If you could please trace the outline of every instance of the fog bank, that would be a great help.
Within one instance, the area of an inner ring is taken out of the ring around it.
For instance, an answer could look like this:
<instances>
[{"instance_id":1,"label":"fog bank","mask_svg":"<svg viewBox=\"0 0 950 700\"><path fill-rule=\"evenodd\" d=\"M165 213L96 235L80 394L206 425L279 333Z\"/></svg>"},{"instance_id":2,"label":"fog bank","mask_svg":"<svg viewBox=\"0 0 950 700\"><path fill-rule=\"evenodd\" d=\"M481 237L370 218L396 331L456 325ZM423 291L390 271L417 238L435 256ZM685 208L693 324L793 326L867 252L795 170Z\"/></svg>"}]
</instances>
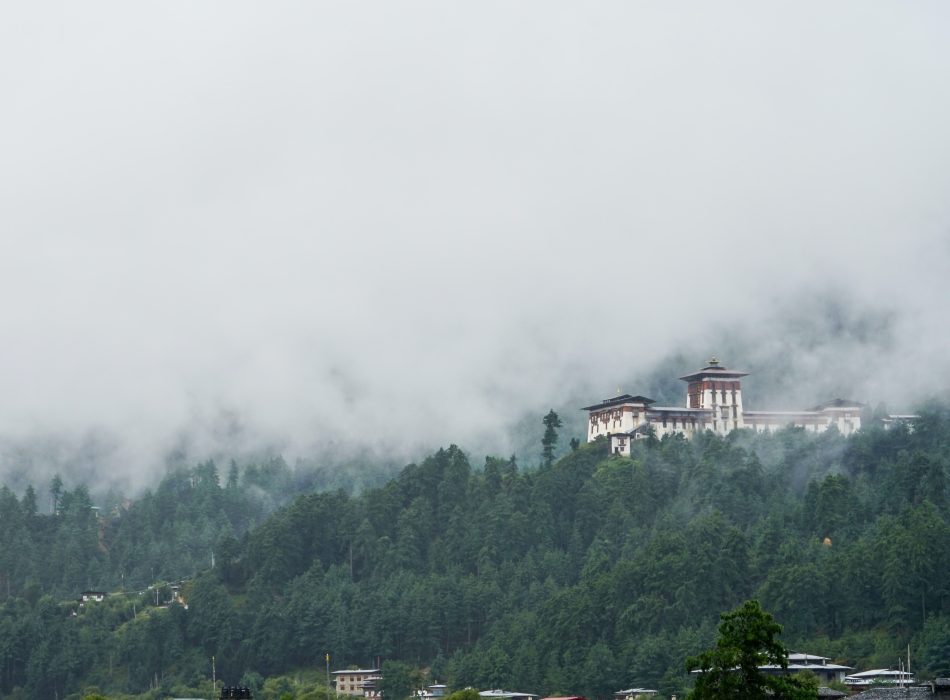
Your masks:
<instances>
[{"instance_id":1,"label":"fog bank","mask_svg":"<svg viewBox=\"0 0 950 700\"><path fill-rule=\"evenodd\" d=\"M950 260L950 56L945 47L946 3L839 3L630 5L532 2L460 6L430 3L123 5L6 8L0 23L0 82L7 105L0 116L0 328L0 473L35 472L39 484L56 465L80 464L136 489L153 481L170 454L313 455L325 448L407 455L450 442L505 455L518 421L577 399L599 400L624 383L652 382L658 367L694 370L711 354L756 373L747 383L757 405L819 401L831 393L905 408L927 395L942 395L950 377L945 316Z\"/></svg>"}]
</instances>

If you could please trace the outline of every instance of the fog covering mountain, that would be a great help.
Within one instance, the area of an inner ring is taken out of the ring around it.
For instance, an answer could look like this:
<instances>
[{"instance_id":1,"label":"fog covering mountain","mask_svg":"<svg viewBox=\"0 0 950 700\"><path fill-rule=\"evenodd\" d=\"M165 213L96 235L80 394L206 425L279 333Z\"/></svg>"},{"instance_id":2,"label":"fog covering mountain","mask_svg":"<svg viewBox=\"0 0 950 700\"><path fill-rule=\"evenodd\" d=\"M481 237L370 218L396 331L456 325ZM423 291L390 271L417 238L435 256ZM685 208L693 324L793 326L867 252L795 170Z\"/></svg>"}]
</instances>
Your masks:
<instances>
[{"instance_id":1,"label":"fog covering mountain","mask_svg":"<svg viewBox=\"0 0 950 700\"><path fill-rule=\"evenodd\" d=\"M378 458L400 464L454 441L477 453L530 455L530 427L552 406L564 415L621 387L675 396L676 384L652 385L698 366L712 354L750 371L749 403L807 405L835 394L904 409L943 390L950 375L944 302L948 295L950 56L945 49L946 3L656 5L551 3L278 5L238 2L180 6L103 2L81 7L7 6L0 17L0 222L0 473L8 483L47 483L53 473L137 493L175 465L233 456L245 462L281 456L337 465Z\"/></svg>"}]
</instances>

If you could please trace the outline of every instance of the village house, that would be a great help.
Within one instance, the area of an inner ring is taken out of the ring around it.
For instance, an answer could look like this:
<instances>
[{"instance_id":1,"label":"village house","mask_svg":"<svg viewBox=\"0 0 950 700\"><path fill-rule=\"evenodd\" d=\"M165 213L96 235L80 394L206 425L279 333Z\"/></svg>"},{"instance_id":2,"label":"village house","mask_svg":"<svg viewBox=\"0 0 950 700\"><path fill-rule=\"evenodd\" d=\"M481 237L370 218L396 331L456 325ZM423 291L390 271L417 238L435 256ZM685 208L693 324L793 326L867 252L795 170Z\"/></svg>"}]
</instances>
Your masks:
<instances>
[{"instance_id":1,"label":"village house","mask_svg":"<svg viewBox=\"0 0 950 700\"><path fill-rule=\"evenodd\" d=\"M791 652L788 656L788 664L786 670L777 664L760 666L758 670L774 675L791 675L803 671L811 672L817 677L821 685L827 685L833 682L843 682L848 672L853 671L853 667L831 663L829 658L805 653Z\"/></svg>"},{"instance_id":2,"label":"village house","mask_svg":"<svg viewBox=\"0 0 950 700\"><path fill-rule=\"evenodd\" d=\"M108 594L105 592L88 590L82 592L79 597L80 608L88 602L102 602Z\"/></svg>"},{"instance_id":3,"label":"village house","mask_svg":"<svg viewBox=\"0 0 950 700\"><path fill-rule=\"evenodd\" d=\"M416 692L416 697L420 698L420 700L437 700L446 696L447 694L447 685L443 684L431 684L424 689Z\"/></svg>"},{"instance_id":4,"label":"village house","mask_svg":"<svg viewBox=\"0 0 950 700\"><path fill-rule=\"evenodd\" d=\"M333 672L333 683L337 693L368 698L376 698L382 696L379 687L382 677L379 669L350 669Z\"/></svg>"},{"instance_id":5,"label":"village house","mask_svg":"<svg viewBox=\"0 0 950 700\"><path fill-rule=\"evenodd\" d=\"M910 671L887 669L874 669L846 676L842 682L850 688L857 688L881 685L910 686L915 684L915 676Z\"/></svg>"}]
</instances>

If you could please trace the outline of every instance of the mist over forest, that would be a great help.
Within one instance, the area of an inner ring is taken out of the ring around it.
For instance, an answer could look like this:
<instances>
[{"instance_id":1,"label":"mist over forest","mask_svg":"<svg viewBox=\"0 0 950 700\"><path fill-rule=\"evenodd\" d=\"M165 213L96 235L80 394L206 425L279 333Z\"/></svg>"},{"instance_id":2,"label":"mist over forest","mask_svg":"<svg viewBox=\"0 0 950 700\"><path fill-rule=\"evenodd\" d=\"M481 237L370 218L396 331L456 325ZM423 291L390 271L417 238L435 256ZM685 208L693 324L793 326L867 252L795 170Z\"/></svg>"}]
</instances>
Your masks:
<instances>
[{"instance_id":1,"label":"mist over forest","mask_svg":"<svg viewBox=\"0 0 950 700\"><path fill-rule=\"evenodd\" d=\"M950 328L950 95L947 2L719 3L414 2L129 4L108 0L90 5L15 5L0 11L0 698L208 696L207 660L269 699L331 700L319 678L325 648L346 666L386 657L389 677L604 697L637 681L680 696L690 688L682 660L712 642L719 613L755 596L785 623L789 643L856 665L886 664L913 644L925 676L950 675L950 588L936 563L948 559ZM622 456L587 438L584 407L624 391L683 406L686 375L713 358L741 372L747 409L796 411L837 397L866 405L865 414L916 413L918 422L889 430L869 419L854 436L784 427L778 433L648 437ZM81 609L75 596L92 586L110 593L100 608ZM561 422L552 453L542 453L543 416Z\"/></svg>"},{"instance_id":2,"label":"mist over forest","mask_svg":"<svg viewBox=\"0 0 950 700\"><path fill-rule=\"evenodd\" d=\"M584 439L587 415L578 408L622 390L650 395L664 405L683 405L685 386L678 376L703 364L712 354L752 375L743 383L747 406L759 409L803 409L834 397L843 397L906 414L940 395L938 380L906 360L918 351L900 352L903 341L896 311L863 309L847 295L813 294L806 305L776 302L776 317L754 327L734 319L695 338L689 338L660 358L650 359L655 351L651 347L616 370L616 376L595 385L592 377L603 374L602 368L576 366L562 371L560 388L516 397L499 388L499 396L481 396L496 407L497 415L472 414L469 423L456 427L458 441L474 456L513 454L523 465L539 463L540 416L551 406L560 413L568 436ZM0 434L0 465L4 482L20 493L29 482L41 487L57 472L71 483L89 483L95 494L117 489L131 495L156 484L169 469L210 459L248 464L283 457L304 481L316 471L339 471L332 483L356 490L393 474L406 462L421 458L438 447L437 437L449 428L408 423L402 435L392 435L386 427L388 416L410 410L397 399L377 411L381 424L362 436L316 427L304 445L261 435L235 411L219 417L221 425L184 425L153 453L129 453L129 436L108 428L72 432L52 430L15 436ZM476 410L464 394L415 396L410 401L444 402L446 412ZM288 402L301 399L291 392Z\"/></svg>"},{"instance_id":3,"label":"mist over forest","mask_svg":"<svg viewBox=\"0 0 950 700\"><path fill-rule=\"evenodd\" d=\"M582 10L560 2L455 8L426 3L265 11L253 3L211 3L188 11L107 3L87 13L64 7L56 25L38 7L7 8L0 30L1 82L8 106L0 120L2 215L0 387L0 474L14 482L46 480L57 470L83 480L112 480L131 493L156 483L168 462L222 456L333 460L372 455L400 464L453 441L477 453L527 455L525 428L552 406L565 415L623 385L676 399L676 376L714 355L752 372L747 391L757 405L808 404L835 395L907 408L945 388L950 377L944 308L950 265L950 147L944 126L950 119L943 3L865 7L853 2L820 7L821 23L800 5L648 8L609 3Z\"/></svg>"}]
</instances>

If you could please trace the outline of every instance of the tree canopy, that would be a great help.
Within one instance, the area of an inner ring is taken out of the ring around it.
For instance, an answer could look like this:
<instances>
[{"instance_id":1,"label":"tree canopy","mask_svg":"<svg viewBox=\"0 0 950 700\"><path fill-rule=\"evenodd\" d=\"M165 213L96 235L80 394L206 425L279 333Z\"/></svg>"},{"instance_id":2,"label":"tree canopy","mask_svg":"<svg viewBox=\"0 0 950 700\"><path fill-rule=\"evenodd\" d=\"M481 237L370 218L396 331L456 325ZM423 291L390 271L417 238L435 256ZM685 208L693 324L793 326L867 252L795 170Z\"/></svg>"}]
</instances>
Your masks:
<instances>
[{"instance_id":1,"label":"tree canopy","mask_svg":"<svg viewBox=\"0 0 950 700\"><path fill-rule=\"evenodd\" d=\"M462 449L450 445L357 492L335 489L336 481L314 483L278 459L221 470L209 462L172 470L157 486L129 503L119 495L95 496L82 484L63 483L55 512L36 505L36 494L0 487L0 697L15 699L74 695L94 686L107 696L208 696L213 655L219 680L234 686L244 677L272 695L325 693L324 653L330 652L337 669L389 662L429 671L428 683L604 698L623 687L652 687L681 697L693 682L682 661L715 646L720 613L754 597L784 625L783 642L857 668L888 666L911 645L921 678L945 672L950 625L950 584L940 564L950 558L950 410L938 404L924 409L913 430L868 428L851 437L786 429L769 436L740 430L724 438L713 434L635 441L629 457L608 454L605 440L582 444L548 465L518 465L513 458L489 457L475 466ZM77 594L86 589L109 591L105 601L78 606ZM316 674L296 685L298 674Z\"/></svg>"},{"instance_id":2,"label":"tree canopy","mask_svg":"<svg viewBox=\"0 0 950 700\"><path fill-rule=\"evenodd\" d=\"M762 610L757 600L749 600L730 612L722 613L715 647L686 660L687 671L699 671L695 686L688 696L689 700L766 700L770 698L789 700L805 700L818 697L815 688L805 685L800 679L763 671L761 667L768 665L779 666L784 672L788 666L788 650L778 638L782 630L781 625L774 621L772 615Z\"/></svg>"}]
</instances>

